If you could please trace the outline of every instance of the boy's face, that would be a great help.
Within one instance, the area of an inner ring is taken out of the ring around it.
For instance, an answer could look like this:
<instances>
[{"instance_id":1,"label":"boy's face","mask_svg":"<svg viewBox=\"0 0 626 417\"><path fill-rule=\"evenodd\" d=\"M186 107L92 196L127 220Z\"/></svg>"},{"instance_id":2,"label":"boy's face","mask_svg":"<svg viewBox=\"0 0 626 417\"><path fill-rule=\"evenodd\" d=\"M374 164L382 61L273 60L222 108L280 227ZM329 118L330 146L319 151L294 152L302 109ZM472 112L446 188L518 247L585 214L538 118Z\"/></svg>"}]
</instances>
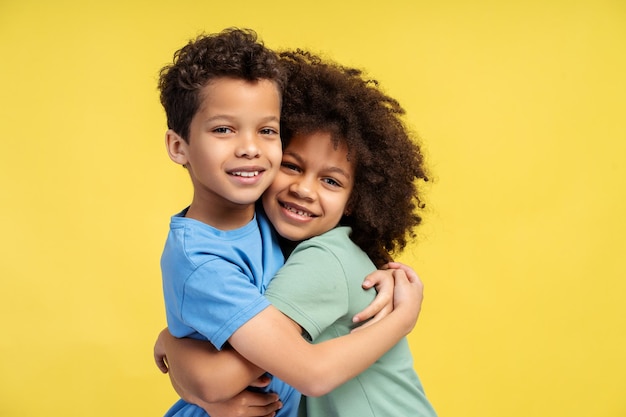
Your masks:
<instances>
[{"instance_id":1,"label":"boy's face","mask_svg":"<svg viewBox=\"0 0 626 417\"><path fill-rule=\"evenodd\" d=\"M267 188L273 180L280 166L282 151L279 131L280 119L280 94L275 84L267 79L252 83L244 80L224 77L213 80L203 90L203 100L190 125L189 144L181 143L179 150L183 157L175 161L187 167L194 186L194 201L213 208L253 204Z\"/></svg>"},{"instance_id":2,"label":"boy's face","mask_svg":"<svg viewBox=\"0 0 626 417\"><path fill-rule=\"evenodd\" d=\"M267 215L279 234L288 240L299 241L321 234L336 227L346 210L346 205L353 189L354 173L354 166L347 158L347 147L340 142L336 150L329 133L317 132L309 135L297 135L293 137L284 152L280 170L274 181L263 196L263 203Z\"/></svg>"}]
</instances>

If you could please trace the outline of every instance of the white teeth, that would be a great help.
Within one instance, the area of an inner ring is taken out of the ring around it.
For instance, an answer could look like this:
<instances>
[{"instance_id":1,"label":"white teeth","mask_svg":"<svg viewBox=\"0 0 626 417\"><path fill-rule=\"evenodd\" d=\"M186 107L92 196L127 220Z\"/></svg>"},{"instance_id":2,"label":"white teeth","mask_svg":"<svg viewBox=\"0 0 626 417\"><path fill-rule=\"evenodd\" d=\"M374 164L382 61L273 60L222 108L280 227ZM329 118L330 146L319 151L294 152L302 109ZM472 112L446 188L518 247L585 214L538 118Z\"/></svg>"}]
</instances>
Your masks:
<instances>
[{"instance_id":1,"label":"white teeth","mask_svg":"<svg viewBox=\"0 0 626 417\"><path fill-rule=\"evenodd\" d=\"M253 177L259 175L259 171L255 171L251 172L234 172L231 174L235 176L248 177Z\"/></svg>"},{"instance_id":2,"label":"white teeth","mask_svg":"<svg viewBox=\"0 0 626 417\"><path fill-rule=\"evenodd\" d=\"M301 216L311 217L313 216L309 213L305 212L301 210L297 210L291 207L287 206L284 207L289 211L292 212Z\"/></svg>"}]
</instances>

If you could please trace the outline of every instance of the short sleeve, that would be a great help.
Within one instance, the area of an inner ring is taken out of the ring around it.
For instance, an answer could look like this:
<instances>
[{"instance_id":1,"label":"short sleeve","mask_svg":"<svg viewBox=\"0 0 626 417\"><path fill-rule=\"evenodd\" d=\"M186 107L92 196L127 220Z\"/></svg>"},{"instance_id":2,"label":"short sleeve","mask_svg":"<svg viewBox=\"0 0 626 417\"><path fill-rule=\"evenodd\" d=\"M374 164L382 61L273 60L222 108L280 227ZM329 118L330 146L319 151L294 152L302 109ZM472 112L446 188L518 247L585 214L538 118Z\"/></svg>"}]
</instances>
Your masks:
<instances>
[{"instance_id":1,"label":"short sleeve","mask_svg":"<svg viewBox=\"0 0 626 417\"><path fill-rule=\"evenodd\" d=\"M219 349L237 329L269 305L269 301L260 294L259 290L237 266L221 259L217 258L207 262L196 269L186 280L184 284L180 312L181 320L188 326L194 329L209 340Z\"/></svg>"},{"instance_id":2,"label":"short sleeve","mask_svg":"<svg viewBox=\"0 0 626 417\"><path fill-rule=\"evenodd\" d=\"M270 283L265 295L273 305L296 322L314 339L325 329L347 313L348 309L349 298L345 272L341 263L327 247L310 245L305 242L300 244Z\"/></svg>"}]
</instances>

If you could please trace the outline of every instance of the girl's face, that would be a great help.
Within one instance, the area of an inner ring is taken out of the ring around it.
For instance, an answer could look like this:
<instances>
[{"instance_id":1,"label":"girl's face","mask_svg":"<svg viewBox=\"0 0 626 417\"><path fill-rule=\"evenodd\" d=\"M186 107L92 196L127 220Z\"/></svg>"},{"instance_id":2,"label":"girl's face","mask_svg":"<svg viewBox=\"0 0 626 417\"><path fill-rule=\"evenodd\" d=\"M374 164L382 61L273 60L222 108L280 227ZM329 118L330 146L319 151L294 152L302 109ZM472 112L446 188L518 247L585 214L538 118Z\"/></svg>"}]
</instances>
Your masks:
<instances>
[{"instance_id":1,"label":"girl's face","mask_svg":"<svg viewBox=\"0 0 626 417\"><path fill-rule=\"evenodd\" d=\"M294 136L283 153L281 167L273 182L263 195L263 204L267 215L277 231L282 237L292 241L301 241L328 231L337 225L345 212L347 203L353 188L354 174L354 166L347 158L347 147L342 142L335 148L329 133L318 132L310 134Z\"/></svg>"}]
</instances>

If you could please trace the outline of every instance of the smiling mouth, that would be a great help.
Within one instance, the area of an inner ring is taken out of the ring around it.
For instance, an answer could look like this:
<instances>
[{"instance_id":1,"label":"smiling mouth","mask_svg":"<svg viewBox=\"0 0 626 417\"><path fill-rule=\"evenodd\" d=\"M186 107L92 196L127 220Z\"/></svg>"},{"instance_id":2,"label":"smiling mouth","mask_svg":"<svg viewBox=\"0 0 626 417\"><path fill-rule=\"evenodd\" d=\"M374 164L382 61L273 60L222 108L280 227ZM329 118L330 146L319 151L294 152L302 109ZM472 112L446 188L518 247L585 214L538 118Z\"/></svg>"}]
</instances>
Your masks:
<instances>
[{"instance_id":1,"label":"smiling mouth","mask_svg":"<svg viewBox=\"0 0 626 417\"><path fill-rule=\"evenodd\" d=\"M313 214L299 209L297 209L291 206L281 202L282 203L279 203L282 207L288 211L303 217L307 217L311 218L318 217Z\"/></svg>"}]
</instances>

